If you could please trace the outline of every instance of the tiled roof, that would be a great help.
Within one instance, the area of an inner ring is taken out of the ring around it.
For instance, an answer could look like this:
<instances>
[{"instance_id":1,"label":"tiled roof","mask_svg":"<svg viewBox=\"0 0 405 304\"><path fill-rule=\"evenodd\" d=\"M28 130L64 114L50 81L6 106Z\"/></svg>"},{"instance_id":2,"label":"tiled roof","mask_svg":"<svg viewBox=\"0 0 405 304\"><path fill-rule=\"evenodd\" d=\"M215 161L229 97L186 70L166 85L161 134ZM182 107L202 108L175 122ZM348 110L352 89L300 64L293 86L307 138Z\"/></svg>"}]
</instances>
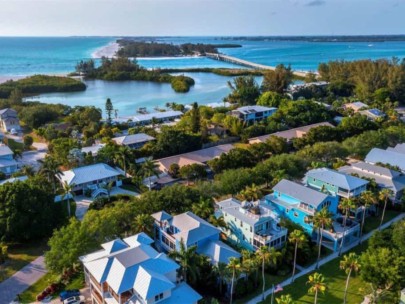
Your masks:
<instances>
[{"instance_id":1,"label":"tiled roof","mask_svg":"<svg viewBox=\"0 0 405 304\"><path fill-rule=\"evenodd\" d=\"M315 209L328 198L328 195L305 186L285 179L283 179L272 189L286 195L287 195L315 208Z\"/></svg>"},{"instance_id":2,"label":"tiled roof","mask_svg":"<svg viewBox=\"0 0 405 304\"><path fill-rule=\"evenodd\" d=\"M306 178L314 178L323 182L329 183L329 184L337 186L343 189L352 190L365 185L369 183L368 181L349 175L327 168L321 168L317 169L314 169L307 172Z\"/></svg>"},{"instance_id":3,"label":"tiled roof","mask_svg":"<svg viewBox=\"0 0 405 304\"><path fill-rule=\"evenodd\" d=\"M140 133L136 134L128 135L112 138L114 139L111 139L119 145L130 145L140 143L142 143L155 140L155 138L144 133Z\"/></svg>"},{"instance_id":4,"label":"tiled roof","mask_svg":"<svg viewBox=\"0 0 405 304\"><path fill-rule=\"evenodd\" d=\"M70 185L74 184L78 185L91 182L97 180L108 178L120 175L120 172L106 164L102 163L92 165L75 168L71 170L65 171L59 177L62 182L66 182Z\"/></svg>"}]
</instances>

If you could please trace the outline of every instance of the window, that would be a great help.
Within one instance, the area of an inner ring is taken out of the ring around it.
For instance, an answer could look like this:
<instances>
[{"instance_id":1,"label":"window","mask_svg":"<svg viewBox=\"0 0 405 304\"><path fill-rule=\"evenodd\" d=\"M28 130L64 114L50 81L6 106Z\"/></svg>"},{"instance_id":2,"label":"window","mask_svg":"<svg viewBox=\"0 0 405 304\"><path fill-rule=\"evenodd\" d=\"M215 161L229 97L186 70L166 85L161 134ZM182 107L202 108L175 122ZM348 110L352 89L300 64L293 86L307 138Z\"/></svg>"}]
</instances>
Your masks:
<instances>
[{"instance_id":1,"label":"window","mask_svg":"<svg viewBox=\"0 0 405 304\"><path fill-rule=\"evenodd\" d=\"M159 300L163 299L164 294L163 293L159 293L161 294L155 296L155 302L159 301Z\"/></svg>"},{"instance_id":2,"label":"window","mask_svg":"<svg viewBox=\"0 0 405 304\"><path fill-rule=\"evenodd\" d=\"M287 213L289 213L289 209L287 207L286 212Z\"/></svg>"}]
</instances>

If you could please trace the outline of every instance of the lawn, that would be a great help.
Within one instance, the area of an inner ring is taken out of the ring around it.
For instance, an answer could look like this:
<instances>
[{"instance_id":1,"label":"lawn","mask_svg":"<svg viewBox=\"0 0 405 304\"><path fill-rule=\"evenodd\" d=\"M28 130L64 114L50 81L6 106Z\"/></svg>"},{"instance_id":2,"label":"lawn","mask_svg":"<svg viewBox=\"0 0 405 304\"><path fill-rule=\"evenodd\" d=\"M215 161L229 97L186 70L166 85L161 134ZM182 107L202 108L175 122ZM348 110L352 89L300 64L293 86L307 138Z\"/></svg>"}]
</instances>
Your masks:
<instances>
[{"instance_id":1,"label":"lawn","mask_svg":"<svg viewBox=\"0 0 405 304\"><path fill-rule=\"evenodd\" d=\"M58 276L53 274L47 273L39 280L20 295L21 299L21 303L30 303L36 301L36 296L42 292L45 288L58 279ZM80 289L84 288L85 284L83 274L80 274L74 278L64 289ZM58 293L53 296L55 299L58 295Z\"/></svg>"},{"instance_id":2,"label":"lawn","mask_svg":"<svg viewBox=\"0 0 405 304\"><path fill-rule=\"evenodd\" d=\"M343 301L343 296L346 277L345 272L339 269L340 258L337 258L319 268L318 272L323 274L325 278L325 282L327 286L327 290L325 293L318 296L318 303L337 304L341 304ZM308 293L309 286L306 283L308 279L308 275L304 276L299 278L292 285L286 286L282 292L276 294L276 298L284 294L290 294L296 303L314 303L314 296L309 294ZM360 277L353 275L350 280L350 285L348 290L347 301L348 304L357 304L362 302L364 297L364 288L367 287ZM367 248L367 244L363 243L362 245L358 246L351 251L353 251L359 254ZM271 297L269 296L263 303L271 303Z\"/></svg>"},{"instance_id":3,"label":"lawn","mask_svg":"<svg viewBox=\"0 0 405 304\"><path fill-rule=\"evenodd\" d=\"M5 264L0 266L0 269L2 274L0 277L0 282L6 279L11 276L16 272L35 259L39 256L43 254L46 249L47 251L47 246L45 241L21 245L9 245L8 252L8 259Z\"/></svg>"},{"instance_id":4,"label":"lawn","mask_svg":"<svg viewBox=\"0 0 405 304\"><path fill-rule=\"evenodd\" d=\"M365 219L365 222L363 230L364 233L370 232L370 231L379 227L381 219L382 210L379 211L379 216L375 217L369 217ZM402 213L401 212L393 210L386 210L384 218L384 224L398 215Z\"/></svg>"}]
</instances>

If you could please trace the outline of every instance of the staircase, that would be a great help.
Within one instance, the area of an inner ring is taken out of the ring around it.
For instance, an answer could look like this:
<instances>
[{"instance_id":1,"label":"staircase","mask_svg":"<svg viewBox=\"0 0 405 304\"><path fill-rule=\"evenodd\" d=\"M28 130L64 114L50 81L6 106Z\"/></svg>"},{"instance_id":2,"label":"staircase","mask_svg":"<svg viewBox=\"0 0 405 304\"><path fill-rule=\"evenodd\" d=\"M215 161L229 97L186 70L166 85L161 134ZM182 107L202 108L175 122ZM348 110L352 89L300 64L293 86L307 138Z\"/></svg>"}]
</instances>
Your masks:
<instances>
[{"instance_id":1,"label":"staircase","mask_svg":"<svg viewBox=\"0 0 405 304\"><path fill-rule=\"evenodd\" d=\"M106 189L102 188L97 188L99 189L94 190L91 195L93 199L95 199L100 196L108 196L108 191Z\"/></svg>"}]
</instances>

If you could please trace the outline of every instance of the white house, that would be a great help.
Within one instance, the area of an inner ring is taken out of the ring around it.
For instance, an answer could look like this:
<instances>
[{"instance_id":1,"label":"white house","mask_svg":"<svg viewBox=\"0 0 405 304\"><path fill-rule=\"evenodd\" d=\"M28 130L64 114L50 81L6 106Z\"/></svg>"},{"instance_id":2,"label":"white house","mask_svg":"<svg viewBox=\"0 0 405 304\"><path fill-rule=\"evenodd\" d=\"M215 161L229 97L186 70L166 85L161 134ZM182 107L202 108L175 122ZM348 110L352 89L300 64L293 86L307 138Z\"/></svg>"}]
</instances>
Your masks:
<instances>
[{"instance_id":1,"label":"white house","mask_svg":"<svg viewBox=\"0 0 405 304\"><path fill-rule=\"evenodd\" d=\"M0 129L4 132L12 132L13 130L17 132L21 130L17 113L14 109L9 108L5 108L5 109L0 110Z\"/></svg>"},{"instance_id":2,"label":"white house","mask_svg":"<svg viewBox=\"0 0 405 304\"><path fill-rule=\"evenodd\" d=\"M129 147L135 149L141 148L143 146L147 143L151 141L155 140L155 138L144 133L139 133L137 134L126 135L122 136L113 138L112 139L116 144Z\"/></svg>"},{"instance_id":3,"label":"white house","mask_svg":"<svg viewBox=\"0 0 405 304\"><path fill-rule=\"evenodd\" d=\"M276 112L277 108L273 107L267 107L256 105L252 105L254 106L248 106L240 107L230 112L231 115L240 119L243 121L248 122L253 122L262 120L272 115Z\"/></svg>"},{"instance_id":4,"label":"white house","mask_svg":"<svg viewBox=\"0 0 405 304\"><path fill-rule=\"evenodd\" d=\"M83 264L86 284L89 286L92 303L102 304L106 303L111 304L131 303L135 304L151 304L155 303L168 304L176 303L189 304L197 303L202 297L178 276L179 265L163 253L158 253L151 245L154 241L144 233L140 233L123 239L117 239L101 245L103 249L79 258Z\"/></svg>"},{"instance_id":5,"label":"white house","mask_svg":"<svg viewBox=\"0 0 405 304\"><path fill-rule=\"evenodd\" d=\"M107 191L103 187L109 183L113 182L114 186L120 186L120 182L117 177L121 175L119 171L113 168L106 164L101 163L75 168L71 170L65 171L61 174L56 176L62 184L68 183L67 184L73 187L73 192L80 194L84 194L87 189L89 189L93 198L94 198L101 194L107 194Z\"/></svg>"},{"instance_id":6,"label":"white house","mask_svg":"<svg viewBox=\"0 0 405 304\"><path fill-rule=\"evenodd\" d=\"M0 172L4 173L7 177L14 173L18 170L18 165L16 161L15 161L13 157L14 153L13 152L7 145L1 144L0 145Z\"/></svg>"}]
</instances>

